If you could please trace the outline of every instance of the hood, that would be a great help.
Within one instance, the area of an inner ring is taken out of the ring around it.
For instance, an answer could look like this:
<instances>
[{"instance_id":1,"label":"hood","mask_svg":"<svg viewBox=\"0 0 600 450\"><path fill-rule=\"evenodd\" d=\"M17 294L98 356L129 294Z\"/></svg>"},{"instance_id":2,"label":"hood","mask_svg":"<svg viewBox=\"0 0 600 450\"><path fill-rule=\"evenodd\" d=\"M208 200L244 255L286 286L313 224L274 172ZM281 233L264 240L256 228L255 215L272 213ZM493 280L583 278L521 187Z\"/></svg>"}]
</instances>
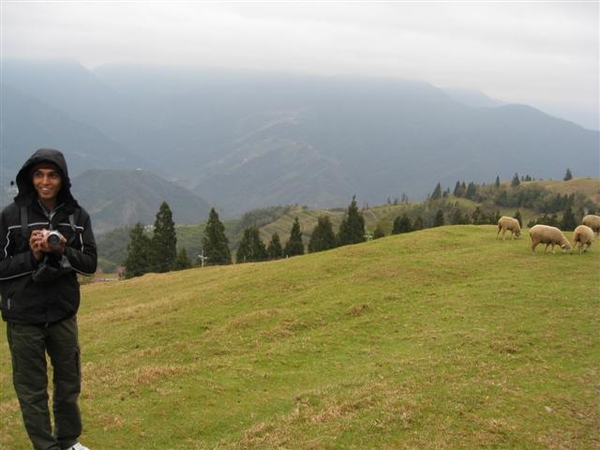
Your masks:
<instances>
[{"instance_id":1,"label":"hood","mask_svg":"<svg viewBox=\"0 0 600 450\"><path fill-rule=\"evenodd\" d=\"M31 203L37 196L32 180L31 169L36 165L42 163L51 163L57 166L61 172L62 183L60 191L58 195L58 202L64 204L77 206L77 203L70 191L71 185L66 161L63 154L59 150L51 149L39 149L26 161L18 173L16 179L16 183L19 191L17 195L14 199L15 203L21 206Z\"/></svg>"}]
</instances>

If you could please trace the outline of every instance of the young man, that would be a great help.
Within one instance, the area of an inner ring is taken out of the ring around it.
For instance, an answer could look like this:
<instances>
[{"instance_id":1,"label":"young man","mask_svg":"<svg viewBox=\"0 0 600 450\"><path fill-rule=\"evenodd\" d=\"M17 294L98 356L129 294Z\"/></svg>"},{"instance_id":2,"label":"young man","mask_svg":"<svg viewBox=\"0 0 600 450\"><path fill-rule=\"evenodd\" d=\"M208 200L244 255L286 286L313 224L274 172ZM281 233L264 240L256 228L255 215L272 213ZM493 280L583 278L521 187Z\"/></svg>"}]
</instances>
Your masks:
<instances>
[{"instance_id":1,"label":"young man","mask_svg":"<svg viewBox=\"0 0 600 450\"><path fill-rule=\"evenodd\" d=\"M19 402L26 430L35 450L89 450L78 442L82 429L78 400L81 384L81 371L76 314L80 303L80 294L77 274L92 275L97 268L97 252L89 215L77 202L70 192L71 185L64 155L57 150L39 149L26 161L16 177L18 193L13 202L2 211L0 217L0 308L2 317L7 323L7 337L12 359L13 383ZM48 403L48 381L46 353L53 367L53 407L54 433Z\"/></svg>"}]
</instances>

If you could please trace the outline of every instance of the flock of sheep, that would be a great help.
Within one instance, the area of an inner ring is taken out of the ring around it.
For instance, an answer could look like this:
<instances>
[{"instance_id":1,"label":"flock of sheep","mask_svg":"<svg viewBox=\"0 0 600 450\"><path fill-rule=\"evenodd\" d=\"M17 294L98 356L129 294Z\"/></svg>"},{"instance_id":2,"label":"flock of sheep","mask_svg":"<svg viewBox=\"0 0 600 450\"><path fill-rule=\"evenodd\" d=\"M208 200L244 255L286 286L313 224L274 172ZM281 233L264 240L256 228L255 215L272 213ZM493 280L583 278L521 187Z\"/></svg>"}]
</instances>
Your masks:
<instances>
[{"instance_id":1,"label":"flock of sheep","mask_svg":"<svg viewBox=\"0 0 600 450\"><path fill-rule=\"evenodd\" d=\"M528 231L531 239L531 249L533 253L538 244L546 244L545 252L550 245L554 254L554 246L558 245L562 248L562 252L572 251L573 248L578 248L579 253L585 252L592 244L596 235L600 234L600 216L596 215L586 215L582 220L582 224L576 227L573 233L573 244L570 243L561 230L555 227L539 224L534 226ZM501 233L503 241L507 230L511 232L511 239L521 236L521 229L518 220L508 216L502 216L498 222L497 240Z\"/></svg>"}]
</instances>

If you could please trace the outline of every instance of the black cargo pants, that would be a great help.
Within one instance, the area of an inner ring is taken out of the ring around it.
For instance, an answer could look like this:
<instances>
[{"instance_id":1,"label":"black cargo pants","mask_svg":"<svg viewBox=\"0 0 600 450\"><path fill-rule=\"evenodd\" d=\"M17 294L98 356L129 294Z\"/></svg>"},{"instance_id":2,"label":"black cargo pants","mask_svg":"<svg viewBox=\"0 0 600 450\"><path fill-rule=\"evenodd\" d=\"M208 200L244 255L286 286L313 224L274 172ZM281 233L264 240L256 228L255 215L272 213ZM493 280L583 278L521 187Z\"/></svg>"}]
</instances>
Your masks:
<instances>
[{"instance_id":1,"label":"black cargo pants","mask_svg":"<svg viewBox=\"0 0 600 450\"><path fill-rule=\"evenodd\" d=\"M12 359L13 375L13 383L19 401L26 430L35 450L58 450L68 448L76 443L82 431L81 417L77 401L81 386L80 355L76 315L60 322L44 325L27 325L7 323L7 336ZM46 354L48 355L53 368L53 394L54 434L52 429L48 398L48 374Z\"/></svg>"}]
</instances>

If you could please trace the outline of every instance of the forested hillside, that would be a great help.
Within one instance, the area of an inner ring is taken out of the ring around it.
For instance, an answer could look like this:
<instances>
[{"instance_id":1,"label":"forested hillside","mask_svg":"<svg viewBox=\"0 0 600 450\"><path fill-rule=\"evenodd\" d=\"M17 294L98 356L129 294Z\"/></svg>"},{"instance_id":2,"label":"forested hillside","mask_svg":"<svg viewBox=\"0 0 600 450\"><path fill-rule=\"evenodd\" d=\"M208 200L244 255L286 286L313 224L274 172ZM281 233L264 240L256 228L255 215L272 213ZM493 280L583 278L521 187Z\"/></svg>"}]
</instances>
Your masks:
<instances>
[{"instance_id":1,"label":"forested hillside","mask_svg":"<svg viewBox=\"0 0 600 450\"><path fill-rule=\"evenodd\" d=\"M565 230L573 230L585 214L600 212L600 178L574 178L567 180L531 180L532 177L515 175L513 180L497 181L482 185L457 181L453 187L434 186L427 200L420 202L411 202L406 198L391 199L384 205L369 205L357 199L360 214L364 219L366 239L374 238L436 226L455 224L495 224L501 215L518 216L525 227L538 223L551 224ZM259 209L246 213L240 219L223 221L230 248L234 254L246 229L254 227L259 230L260 238L266 246L276 233L283 244L289 239L295 219L299 223L302 239L307 252L311 236L320 218L326 216L329 220L332 228L336 233L347 214L346 208L316 210L300 205L289 205ZM113 271L126 257L130 228L120 228L99 237L98 244L104 270ZM201 263L196 257L202 253L202 241L205 223L177 225L177 248L184 249L195 265Z\"/></svg>"}]
</instances>

